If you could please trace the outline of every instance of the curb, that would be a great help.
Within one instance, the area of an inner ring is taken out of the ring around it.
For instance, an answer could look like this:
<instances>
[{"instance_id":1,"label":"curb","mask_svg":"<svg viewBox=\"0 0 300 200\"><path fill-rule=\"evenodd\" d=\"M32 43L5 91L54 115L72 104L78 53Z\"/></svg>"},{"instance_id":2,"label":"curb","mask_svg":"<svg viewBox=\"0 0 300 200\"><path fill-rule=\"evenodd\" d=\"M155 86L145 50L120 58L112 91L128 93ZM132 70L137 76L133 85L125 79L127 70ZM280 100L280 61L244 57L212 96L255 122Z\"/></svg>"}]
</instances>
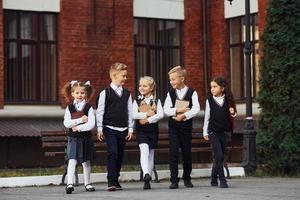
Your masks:
<instances>
[{"instance_id":1,"label":"curb","mask_svg":"<svg viewBox=\"0 0 300 200\"><path fill-rule=\"evenodd\" d=\"M61 175L52 175L50 176L36 176L20 177L16 177L0 178L0 187L13 187L36 186L59 185L61 181ZM121 172L120 179L121 182L128 181L139 181L140 177L140 171L134 171L132 172ZM204 168L202 169L193 169L191 175L192 178L210 177L211 172L211 168ZM240 167L229 167L230 177L244 177L245 175L244 168ZM100 183L107 182L106 178L107 174L105 173L91 173L91 182L96 183L94 182ZM165 179L169 179L170 175L170 170L157 170L159 180ZM79 173L79 184L83 184L83 175ZM179 177L181 177L183 171L179 169Z\"/></svg>"}]
</instances>

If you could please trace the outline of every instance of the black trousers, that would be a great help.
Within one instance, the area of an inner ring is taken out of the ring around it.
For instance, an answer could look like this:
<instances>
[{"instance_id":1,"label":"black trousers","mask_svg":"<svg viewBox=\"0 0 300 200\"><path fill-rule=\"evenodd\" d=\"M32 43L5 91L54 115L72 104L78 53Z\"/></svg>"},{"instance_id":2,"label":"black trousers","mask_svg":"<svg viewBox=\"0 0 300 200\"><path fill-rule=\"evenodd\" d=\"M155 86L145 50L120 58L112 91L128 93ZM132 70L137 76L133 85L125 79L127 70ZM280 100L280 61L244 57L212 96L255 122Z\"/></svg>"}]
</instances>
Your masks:
<instances>
[{"instance_id":1,"label":"black trousers","mask_svg":"<svg viewBox=\"0 0 300 200\"><path fill-rule=\"evenodd\" d=\"M105 140L107 145L107 175L108 185L114 185L118 180L119 175L120 177L120 172L123 159L124 150L126 141L125 137L126 137L128 133L128 129L122 132L118 131L105 127L103 130L105 136Z\"/></svg>"},{"instance_id":2,"label":"black trousers","mask_svg":"<svg viewBox=\"0 0 300 200\"><path fill-rule=\"evenodd\" d=\"M209 140L211 144L212 148L214 161L213 164L211 177L211 181L213 182L217 182L218 177L221 183L226 183L223 166L224 164L225 153L227 146L227 137L225 132L221 132L215 133L211 132L210 134L209 132Z\"/></svg>"},{"instance_id":3,"label":"black trousers","mask_svg":"<svg viewBox=\"0 0 300 200\"><path fill-rule=\"evenodd\" d=\"M183 179L184 181L188 181L192 180L190 175L192 170L191 154L191 150L192 130L190 129L184 129L172 127L169 127L169 132L170 150L169 148L170 158L169 165L171 174L170 181L173 182L177 182L179 181L178 174L178 166L179 148L181 148L183 163Z\"/></svg>"}]
</instances>

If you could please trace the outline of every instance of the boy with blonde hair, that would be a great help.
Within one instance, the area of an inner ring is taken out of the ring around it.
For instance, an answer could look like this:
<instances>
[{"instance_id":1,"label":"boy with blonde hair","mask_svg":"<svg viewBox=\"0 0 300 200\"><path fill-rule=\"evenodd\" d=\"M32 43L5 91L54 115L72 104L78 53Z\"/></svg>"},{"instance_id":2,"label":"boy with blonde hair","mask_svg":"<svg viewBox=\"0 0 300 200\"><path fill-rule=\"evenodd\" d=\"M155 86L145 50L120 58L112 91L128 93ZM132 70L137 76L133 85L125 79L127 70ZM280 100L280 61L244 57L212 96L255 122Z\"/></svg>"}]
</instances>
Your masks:
<instances>
[{"instance_id":1,"label":"boy with blonde hair","mask_svg":"<svg viewBox=\"0 0 300 200\"><path fill-rule=\"evenodd\" d=\"M199 114L200 108L197 92L193 89L185 85L185 80L187 73L185 69L180 66L176 66L169 71L168 76L169 74L170 83L173 89L168 93L164 105L164 111L167 116L169 116L169 130L170 152L170 160L169 164L171 175L170 181L171 181L170 189L177 189L179 180L178 175L178 158L179 148L180 146L182 154L183 162L183 174L184 186L189 188L193 187L190 174L192 170L191 155L192 126L192 118Z\"/></svg>"},{"instance_id":2,"label":"boy with blonde hair","mask_svg":"<svg viewBox=\"0 0 300 200\"><path fill-rule=\"evenodd\" d=\"M122 188L120 184L118 179L120 175L120 172L123 159L123 155L126 141L127 139L129 141L132 137L133 128L132 111L132 100L131 95L129 91L123 87L127 79L127 66L122 63L116 63L111 66L109 73L111 80L111 84L105 89L101 92L99 96L98 107L96 112L97 124L97 129L98 131L97 136L100 141L104 141L104 137L107 145L107 168L108 176L107 174L108 185L107 190L110 191L121 190Z\"/></svg>"}]
</instances>

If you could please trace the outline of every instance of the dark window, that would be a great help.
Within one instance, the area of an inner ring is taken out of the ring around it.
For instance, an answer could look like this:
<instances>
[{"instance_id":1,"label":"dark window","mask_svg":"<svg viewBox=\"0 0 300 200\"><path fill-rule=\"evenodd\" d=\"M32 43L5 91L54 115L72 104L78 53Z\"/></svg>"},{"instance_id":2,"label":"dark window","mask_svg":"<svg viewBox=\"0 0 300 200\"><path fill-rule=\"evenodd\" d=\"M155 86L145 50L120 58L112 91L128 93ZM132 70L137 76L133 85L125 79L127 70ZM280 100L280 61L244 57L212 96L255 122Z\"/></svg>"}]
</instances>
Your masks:
<instances>
[{"instance_id":1,"label":"dark window","mask_svg":"<svg viewBox=\"0 0 300 200\"><path fill-rule=\"evenodd\" d=\"M168 71L174 66L182 64L182 44L181 40L182 30L182 22L173 20L149 19L144 19L138 18L134 20L134 29L135 51L136 81L138 81L140 77L145 75L152 76L156 80L157 86L157 96L162 99L164 99L168 91L169 87Z\"/></svg>"},{"instance_id":2,"label":"dark window","mask_svg":"<svg viewBox=\"0 0 300 200\"><path fill-rule=\"evenodd\" d=\"M6 10L4 13L4 31L5 83L5 103L35 103L33 104L40 103L45 104L57 102L57 38L56 34L57 18L56 14L49 13L31 12L16 11Z\"/></svg>"},{"instance_id":3,"label":"dark window","mask_svg":"<svg viewBox=\"0 0 300 200\"><path fill-rule=\"evenodd\" d=\"M229 36L230 54L230 74L231 88L234 95L236 99L240 99L241 100L245 99L245 83L246 79L245 74L245 58L244 54L245 36L245 26L244 17L240 17L236 18L228 19L230 38ZM259 88L257 83L259 70L258 68L259 64L258 62L259 58L258 47L259 49L259 40L258 23L257 14L251 16L251 26L250 30L251 30L250 38L253 51L251 55L252 89L252 94L255 98Z\"/></svg>"}]
</instances>

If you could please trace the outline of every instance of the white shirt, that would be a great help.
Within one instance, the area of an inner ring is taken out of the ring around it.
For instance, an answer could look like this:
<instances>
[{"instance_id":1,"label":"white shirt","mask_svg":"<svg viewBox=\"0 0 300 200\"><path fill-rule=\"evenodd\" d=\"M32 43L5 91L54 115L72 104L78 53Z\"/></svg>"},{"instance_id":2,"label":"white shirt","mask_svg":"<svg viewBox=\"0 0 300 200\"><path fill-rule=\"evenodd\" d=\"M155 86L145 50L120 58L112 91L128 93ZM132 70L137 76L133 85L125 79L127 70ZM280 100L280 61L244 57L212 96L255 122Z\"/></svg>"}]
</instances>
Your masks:
<instances>
[{"instance_id":1,"label":"white shirt","mask_svg":"<svg viewBox=\"0 0 300 200\"><path fill-rule=\"evenodd\" d=\"M106 93L104 89L100 94L98 105L98 108L96 112L97 128L98 132L103 131L103 119L105 108L105 99ZM120 131L124 131L129 128L129 132L133 132L133 123L134 123L132 119L132 101L131 94L130 94L127 105L128 109L128 127L123 127L105 126L107 127L114 130ZM123 88L120 86L116 86L115 84L111 83L110 86L119 96L122 96Z\"/></svg>"},{"instance_id":2,"label":"white shirt","mask_svg":"<svg viewBox=\"0 0 300 200\"><path fill-rule=\"evenodd\" d=\"M206 101L205 114L204 121L203 132L203 136L209 135L208 134L208 126L210 118L210 107L209 102L207 99ZM225 95L218 97L213 96L213 98L215 101L219 106L223 106L225 99ZM231 117L235 117L237 115L236 113Z\"/></svg>"},{"instance_id":3,"label":"white shirt","mask_svg":"<svg viewBox=\"0 0 300 200\"><path fill-rule=\"evenodd\" d=\"M81 118L75 119L71 119L71 114L68 107L67 106L66 111L64 117L64 121L63 123L66 128L72 128L76 126L77 126L78 132L89 131L93 129L95 125L95 116L93 108L91 107L88 112L88 121L85 123L84 124ZM84 100L80 102L76 102L74 99L73 104L75 107L76 111L82 111L85 106L86 102L85 100Z\"/></svg>"},{"instance_id":4,"label":"white shirt","mask_svg":"<svg viewBox=\"0 0 300 200\"><path fill-rule=\"evenodd\" d=\"M196 91L194 91L192 95L192 108L188 111L184 113L185 117L184 121L188 120L200 114L200 106L198 100L198 95ZM176 116L176 108L174 107L173 106L170 95L168 92L166 99L165 100L164 106L163 108L166 115L170 117L171 116ZM179 100L183 100L188 90L188 87L186 86L180 90L178 89L177 88L175 92L177 96L177 97Z\"/></svg>"},{"instance_id":5,"label":"white shirt","mask_svg":"<svg viewBox=\"0 0 300 200\"><path fill-rule=\"evenodd\" d=\"M132 118L136 120L141 119L147 119L149 123L155 123L162 119L164 115L162 105L160 100L157 100L157 103L156 108L157 106L156 114L152 116L147 118L147 113L145 112L139 112L138 109L138 105L136 101L137 100L134 100L133 105L133 111ZM153 97L152 95L148 97L138 96L145 99L143 100L149 105L151 101L152 99L153 101Z\"/></svg>"}]
</instances>

